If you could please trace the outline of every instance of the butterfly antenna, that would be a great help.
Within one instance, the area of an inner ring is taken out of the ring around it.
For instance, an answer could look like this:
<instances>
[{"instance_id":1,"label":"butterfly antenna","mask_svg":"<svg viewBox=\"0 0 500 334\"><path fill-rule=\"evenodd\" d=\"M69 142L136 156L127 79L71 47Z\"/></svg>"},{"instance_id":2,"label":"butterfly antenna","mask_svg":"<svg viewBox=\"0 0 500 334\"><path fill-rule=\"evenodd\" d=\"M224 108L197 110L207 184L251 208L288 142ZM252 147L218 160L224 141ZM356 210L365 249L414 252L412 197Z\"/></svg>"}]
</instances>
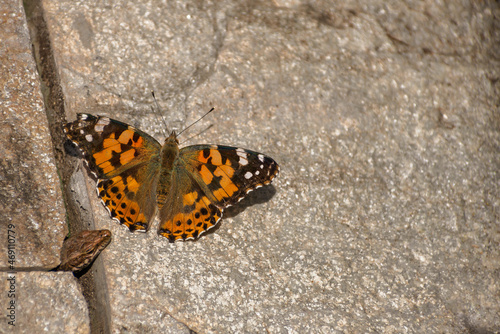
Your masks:
<instances>
[{"instance_id":1,"label":"butterfly antenna","mask_svg":"<svg viewBox=\"0 0 500 334\"><path fill-rule=\"evenodd\" d=\"M154 91L152 89L151 93L157 108L158 112L156 113L155 114L154 109L151 105L151 108L154 114L156 115L157 119L160 119L161 117L161 121L164 125L164 129L166 129L166 133L164 133L167 137L168 135L168 127L162 113L159 105L156 99ZM160 114L161 114L161 116L157 115Z\"/></svg>"},{"instance_id":2,"label":"butterfly antenna","mask_svg":"<svg viewBox=\"0 0 500 334\"><path fill-rule=\"evenodd\" d=\"M210 110L197 120L191 124L187 127L182 130L179 134L176 135L179 136L185 131L200 121L214 110L214 108L211 108Z\"/></svg>"},{"instance_id":3,"label":"butterfly antenna","mask_svg":"<svg viewBox=\"0 0 500 334\"><path fill-rule=\"evenodd\" d=\"M197 133L194 135L181 142L180 141L180 145L181 145L196 137L209 130L209 129L213 127L213 124L210 125L205 129L198 133Z\"/></svg>"}]
</instances>

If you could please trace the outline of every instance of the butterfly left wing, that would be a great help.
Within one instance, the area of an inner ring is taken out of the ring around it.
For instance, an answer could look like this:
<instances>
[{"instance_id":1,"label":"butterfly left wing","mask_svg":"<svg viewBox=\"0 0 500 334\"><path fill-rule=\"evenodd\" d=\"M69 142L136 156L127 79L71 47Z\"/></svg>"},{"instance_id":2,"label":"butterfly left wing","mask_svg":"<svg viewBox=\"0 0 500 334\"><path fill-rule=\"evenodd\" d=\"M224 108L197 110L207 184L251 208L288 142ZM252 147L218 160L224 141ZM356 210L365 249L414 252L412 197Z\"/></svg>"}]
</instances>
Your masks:
<instances>
[{"instance_id":1,"label":"butterfly left wing","mask_svg":"<svg viewBox=\"0 0 500 334\"><path fill-rule=\"evenodd\" d=\"M270 183L279 171L279 166L273 159L260 153L234 147L210 145L195 145L181 149L172 175L173 183L172 189L181 190L174 194L170 191L166 204L160 209L160 222L159 233L172 241L179 240L195 239L202 233L216 225L222 216L223 209L239 201L250 191Z\"/></svg>"},{"instance_id":2,"label":"butterfly left wing","mask_svg":"<svg viewBox=\"0 0 500 334\"><path fill-rule=\"evenodd\" d=\"M82 153L86 163L91 172L98 178L97 191L100 198L112 217L122 224L126 225L130 230L146 231L156 211L156 201L155 192L150 189L155 189L160 169L159 158L160 145L154 138L139 130L126 124L106 117L87 114L78 114L77 120L64 126L64 130L68 138L76 144Z\"/></svg>"}]
</instances>

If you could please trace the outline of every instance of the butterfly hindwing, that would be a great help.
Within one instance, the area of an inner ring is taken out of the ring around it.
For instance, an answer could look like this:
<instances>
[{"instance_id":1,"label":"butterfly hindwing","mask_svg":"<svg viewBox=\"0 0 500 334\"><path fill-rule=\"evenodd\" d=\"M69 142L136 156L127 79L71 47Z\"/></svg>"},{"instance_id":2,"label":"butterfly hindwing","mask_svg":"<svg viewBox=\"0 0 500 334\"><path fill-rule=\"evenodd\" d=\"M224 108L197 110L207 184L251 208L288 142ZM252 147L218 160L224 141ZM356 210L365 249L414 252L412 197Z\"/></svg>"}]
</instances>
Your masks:
<instances>
[{"instance_id":1,"label":"butterfly hindwing","mask_svg":"<svg viewBox=\"0 0 500 334\"><path fill-rule=\"evenodd\" d=\"M192 177L186 169L174 167L174 172L172 178L172 192L161 209L159 214L161 223L158 232L162 236L167 237L170 241L195 239L204 232L215 226L222 216L221 210L211 203L198 183Z\"/></svg>"},{"instance_id":2,"label":"butterfly hindwing","mask_svg":"<svg viewBox=\"0 0 500 334\"><path fill-rule=\"evenodd\" d=\"M139 130L120 122L104 117L85 114L78 114L78 119L65 125L64 129L69 139L73 141L80 149L90 170L95 174L98 179L97 188L98 194L112 217L133 230L147 230L149 222L156 212L156 205L155 194L149 190L155 187L160 168L158 152L162 147L155 139Z\"/></svg>"}]
</instances>

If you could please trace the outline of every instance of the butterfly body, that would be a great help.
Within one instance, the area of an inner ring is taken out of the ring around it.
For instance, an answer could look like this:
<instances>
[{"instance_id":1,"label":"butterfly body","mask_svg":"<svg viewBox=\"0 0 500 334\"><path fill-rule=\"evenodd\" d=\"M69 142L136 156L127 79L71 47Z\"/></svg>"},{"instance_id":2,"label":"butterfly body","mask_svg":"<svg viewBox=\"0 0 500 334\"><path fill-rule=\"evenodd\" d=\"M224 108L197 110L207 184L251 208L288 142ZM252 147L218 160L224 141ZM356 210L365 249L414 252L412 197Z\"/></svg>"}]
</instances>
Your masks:
<instances>
[{"instance_id":1,"label":"butterfly body","mask_svg":"<svg viewBox=\"0 0 500 334\"><path fill-rule=\"evenodd\" d=\"M172 241L194 239L217 224L225 208L241 200L249 191L270 183L279 171L279 166L274 160L260 153L235 147L212 145L194 145L180 149L176 133L172 132L162 145L151 136L127 124L104 117L78 113L78 119L65 125L64 129L68 137L79 147L88 166L98 179L97 188L98 194L112 217L133 230L146 231L154 217L159 214L160 224L158 233Z\"/></svg>"}]
</instances>

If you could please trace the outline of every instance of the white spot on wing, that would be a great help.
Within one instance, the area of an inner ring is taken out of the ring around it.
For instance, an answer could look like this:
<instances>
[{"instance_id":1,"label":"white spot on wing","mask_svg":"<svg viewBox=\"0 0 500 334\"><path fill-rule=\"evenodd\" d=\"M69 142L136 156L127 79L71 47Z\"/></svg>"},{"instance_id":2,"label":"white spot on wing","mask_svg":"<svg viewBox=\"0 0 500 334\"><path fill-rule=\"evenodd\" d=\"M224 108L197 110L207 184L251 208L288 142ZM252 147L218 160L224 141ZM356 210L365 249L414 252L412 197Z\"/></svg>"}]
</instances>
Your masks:
<instances>
[{"instance_id":1,"label":"white spot on wing","mask_svg":"<svg viewBox=\"0 0 500 334\"><path fill-rule=\"evenodd\" d=\"M247 179L249 179L254 175L250 172L246 172L244 176L246 180Z\"/></svg>"},{"instance_id":2,"label":"white spot on wing","mask_svg":"<svg viewBox=\"0 0 500 334\"><path fill-rule=\"evenodd\" d=\"M248 164L248 160L246 158L240 157L239 162L240 165L245 166Z\"/></svg>"},{"instance_id":3,"label":"white spot on wing","mask_svg":"<svg viewBox=\"0 0 500 334\"><path fill-rule=\"evenodd\" d=\"M109 124L110 123L110 119L106 117L101 117L103 118L100 118L96 124L102 125L105 126Z\"/></svg>"},{"instance_id":4,"label":"white spot on wing","mask_svg":"<svg viewBox=\"0 0 500 334\"><path fill-rule=\"evenodd\" d=\"M92 142L93 140L93 139L92 135L88 134L85 136L85 138L88 142Z\"/></svg>"},{"instance_id":5,"label":"white spot on wing","mask_svg":"<svg viewBox=\"0 0 500 334\"><path fill-rule=\"evenodd\" d=\"M264 162L264 155L262 154L258 154L258 159L262 162Z\"/></svg>"},{"instance_id":6,"label":"white spot on wing","mask_svg":"<svg viewBox=\"0 0 500 334\"><path fill-rule=\"evenodd\" d=\"M237 148L236 151L237 155L240 157L239 162L240 165L245 166L248 164L248 158L247 160L248 155L246 151L240 148Z\"/></svg>"},{"instance_id":7,"label":"white spot on wing","mask_svg":"<svg viewBox=\"0 0 500 334\"><path fill-rule=\"evenodd\" d=\"M105 126L109 125L110 121L110 119L106 117L102 117L104 118L100 118L96 124L94 129L95 129L96 132L102 132Z\"/></svg>"}]
</instances>

